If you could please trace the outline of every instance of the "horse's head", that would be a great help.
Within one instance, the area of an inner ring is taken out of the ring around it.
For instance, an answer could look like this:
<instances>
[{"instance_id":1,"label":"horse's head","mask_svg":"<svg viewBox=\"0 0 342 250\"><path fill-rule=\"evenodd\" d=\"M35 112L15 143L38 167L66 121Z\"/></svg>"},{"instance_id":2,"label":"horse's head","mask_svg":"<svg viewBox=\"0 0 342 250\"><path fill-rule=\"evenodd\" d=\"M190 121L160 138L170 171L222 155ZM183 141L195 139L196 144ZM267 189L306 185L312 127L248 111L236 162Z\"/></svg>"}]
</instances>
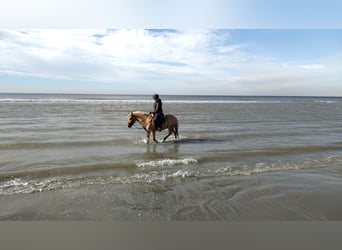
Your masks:
<instances>
[{"instance_id":1,"label":"horse's head","mask_svg":"<svg viewBox=\"0 0 342 250\"><path fill-rule=\"evenodd\" d=\"M134 117L133 112L130 112L127 117L128 117L128 127L131 128L135 122L136 120L135 115Z\"/></svg>"}]
</instances>

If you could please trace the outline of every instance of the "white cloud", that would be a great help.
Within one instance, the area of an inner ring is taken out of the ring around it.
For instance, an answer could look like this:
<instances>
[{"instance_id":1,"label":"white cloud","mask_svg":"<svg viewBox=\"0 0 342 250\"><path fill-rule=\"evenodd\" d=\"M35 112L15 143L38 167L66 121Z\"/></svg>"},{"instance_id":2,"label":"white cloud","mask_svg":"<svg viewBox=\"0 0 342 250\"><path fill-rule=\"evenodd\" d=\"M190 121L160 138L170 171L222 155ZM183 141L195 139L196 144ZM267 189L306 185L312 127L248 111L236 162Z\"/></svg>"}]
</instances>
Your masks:
<instances>
[{"instance_id":1,"label":"white cloud","mask_svg":"<svg viewBox=\"0 0 342 250\"><path fill-rule=\"evenodd\" d=\"M310 70L320 70L325 68L325 65L319 64L313 64L309 65L298 65L299 68Z\"/></svg>"},{"instance_id":2,"label":"white cloud","mask_svg":"<svg viewBox=\"0 0 342 250\"><path fill-rule=\"evenodd\" d=\"M322 90L324 86L319 82L330 82L333 86L341 86L341 65L342 53L326 58L319 58L315 61L285 62L278 58L265 57L248 52L248 45L230 42L230 31L202 30L172 31L135 30L59 29L43 29L41 30L0 30L0 74L25 75L53 79L104 82L110 85L122 87L131 84L137 85L148 88L156 84L167 92L172 90L174 94L178 93L219 94L283 94L290 93L305 94L309 85L316 83ZM342 95L342 88L335 90Z\"/></svg>"}]
</instances>

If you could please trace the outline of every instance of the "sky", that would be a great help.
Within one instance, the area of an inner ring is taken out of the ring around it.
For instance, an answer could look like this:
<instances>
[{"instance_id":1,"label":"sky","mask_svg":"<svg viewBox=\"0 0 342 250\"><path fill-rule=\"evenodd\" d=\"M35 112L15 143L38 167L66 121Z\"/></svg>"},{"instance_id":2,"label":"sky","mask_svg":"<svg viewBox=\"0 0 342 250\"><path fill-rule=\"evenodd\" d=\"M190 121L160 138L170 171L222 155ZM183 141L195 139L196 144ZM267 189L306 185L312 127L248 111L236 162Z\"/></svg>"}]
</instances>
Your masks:
<instances>
[{"instance_id":1,"label":"sky","mask_svg":"<svg viewBox=\"0 0 342 250\"><path fill-rule=\"evenodd\" d=\"M146 0L142 1L128 0L77 0L73 1L59 0L12 0L3 4L0 10L0 92L45 93L151 94L156 92L162 94L237 95L288 95L321 96L342 96L342 23L339 11L342 7L342 2L333 0L299 1L238 0L158 1Z\"/></svg>"}]
</instances>

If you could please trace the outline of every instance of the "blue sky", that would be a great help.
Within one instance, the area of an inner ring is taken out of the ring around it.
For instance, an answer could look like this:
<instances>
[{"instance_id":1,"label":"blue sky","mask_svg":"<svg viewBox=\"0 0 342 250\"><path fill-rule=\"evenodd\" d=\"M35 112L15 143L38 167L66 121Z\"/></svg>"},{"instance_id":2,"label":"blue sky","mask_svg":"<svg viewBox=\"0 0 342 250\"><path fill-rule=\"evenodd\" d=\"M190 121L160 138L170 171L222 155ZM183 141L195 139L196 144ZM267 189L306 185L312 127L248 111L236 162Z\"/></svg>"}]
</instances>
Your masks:
<instances>
[{"instance_id":1,"label":"blue sky","mask_svg":"<svg viewBox=\"0 0 342 250\"><path fill-rule=\"evenodd\" d=\"M92 28L97 27L114 28L175 28L179 29L206 28L232 28L236 29L243 28L283 28L287 29L328 28L342 27L341 11L342 7L342 1L338 0L165 0L161 1L149 0L32 0L15 0L7 1L3 0L1 4L0 13L0 28Z\"/></svg>"},{"instance_id":2,"label":"blue sky","mask_svg":"<svg viewBox=\"0 0 342 250\"><path fill-rule=\"evenodd\" d=\"M263 0L205 0L191 1L175 0L171 1L99 0L29 0L25 1L13 0L3 4L0 10L0 92L98 93L148 94L156 92L164 94L290 95L313 95L342 96L342 19L339 11L342 7L342 1L330 0L318 0L314 1L302 0L273 1Z\"/></svg>"}]
</instances>

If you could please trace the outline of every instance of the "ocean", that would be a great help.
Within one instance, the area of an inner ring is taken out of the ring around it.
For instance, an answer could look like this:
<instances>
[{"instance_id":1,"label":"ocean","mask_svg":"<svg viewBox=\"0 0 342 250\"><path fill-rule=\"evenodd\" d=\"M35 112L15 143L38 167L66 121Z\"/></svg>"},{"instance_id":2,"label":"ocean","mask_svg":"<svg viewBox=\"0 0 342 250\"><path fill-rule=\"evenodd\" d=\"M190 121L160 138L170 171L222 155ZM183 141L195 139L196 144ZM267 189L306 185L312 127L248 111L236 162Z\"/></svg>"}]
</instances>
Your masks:
<instances>
[{"instance_id":1,"label":"ocean","mask_svg":"<svg viewBox=\"0 0 342 250\"><path fill-rule=\"evenodd\" d=\"M127 220L132 221L145 220L182 220L342 220L342 98L338 97L189 96L162 95L164 114L174 114L179 120L179 140L170 137L165 143L146 143L146 132L137 124L129 129L127 125L127 114L132 111L151 112L153 105L152 96L142 95L31 94L0 94L0 220ZM157 140L161 141L168 131L157 132Z\"/></svg>"}]
</instances>

